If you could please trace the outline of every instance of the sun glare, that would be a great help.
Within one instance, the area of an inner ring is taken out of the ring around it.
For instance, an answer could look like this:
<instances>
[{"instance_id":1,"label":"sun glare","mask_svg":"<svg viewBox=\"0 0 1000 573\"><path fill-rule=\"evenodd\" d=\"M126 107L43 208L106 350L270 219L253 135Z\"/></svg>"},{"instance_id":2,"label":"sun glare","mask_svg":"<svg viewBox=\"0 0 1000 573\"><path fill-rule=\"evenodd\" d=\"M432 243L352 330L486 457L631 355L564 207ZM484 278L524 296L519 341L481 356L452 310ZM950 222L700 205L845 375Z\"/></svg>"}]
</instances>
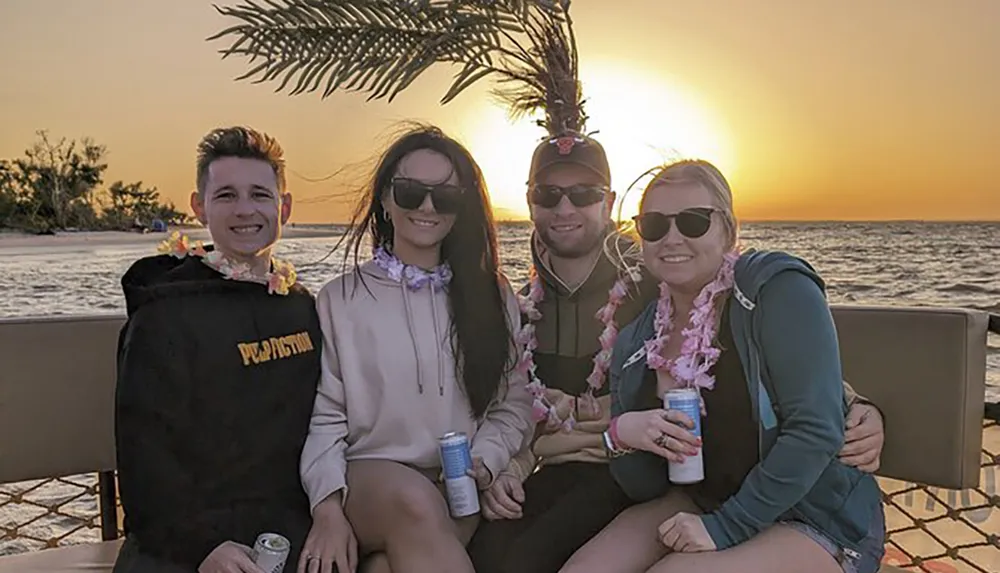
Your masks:
<instances>
[{"instance_id":1,"label":"sun glare","mask_svg":"<svg viewBox=\"0 0 1000 573\"><path fill-rule=\"evenodd\" d=\"M581 70L586 112L588 116L587 128L605 147L611 166L614 190L618 193L623 218L631 217L637 210L640 190L634 189L623 198L627 187L646 170L664 162L684 158L702 158L712 161L729 176L735 168L731 140L723 126L697 98L684 89L619 65L606 64ZM491 198L500 218L527 217L528 211L524 198L531 151L544 134L533 118L511 122L503 109L494 104L475 109L475 116L465 118L466 140L482 168L491 192Z\"/></svg>"}]
</instances>

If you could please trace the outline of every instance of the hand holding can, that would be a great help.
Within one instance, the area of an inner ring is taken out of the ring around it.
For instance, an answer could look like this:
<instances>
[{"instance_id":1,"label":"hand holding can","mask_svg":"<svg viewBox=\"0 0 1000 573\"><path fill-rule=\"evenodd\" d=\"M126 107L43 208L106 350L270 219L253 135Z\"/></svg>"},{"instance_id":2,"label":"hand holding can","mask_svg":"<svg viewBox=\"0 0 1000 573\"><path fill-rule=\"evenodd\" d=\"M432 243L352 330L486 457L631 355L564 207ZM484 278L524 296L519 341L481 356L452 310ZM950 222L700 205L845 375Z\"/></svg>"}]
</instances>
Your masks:
<instances>
[{"instance_id":1,"label":"hand holding can","mask_svg":"<svg viewBox=\"0 0 1000 573\"><path fill-rule=\"evenodd\" d=\"M616 448L628 450L643 450L662 457L668 460L680 463L688 456L696 455L701 441L688 430L695 425L686 415L678 411L657 408L652 410L628 412L612 420L610 432Z\"/></svg>"},{"instance_id":2,"label":"hand holding can","mask_svg":"<svg viewBox=\"0 0 1000 573\"><path fill-rule=\"evenodd\" d=\"M690 431L691 435L699 440L696 454L685 456L682 461L668 460L669 479L674 484L690 484L699 482L704 479L704 468L702 450L700 442L701 434L701 399L698 390L693 388L683 388L665 392L663 400L663 407L672 417L676 417L676 413L682 414L694 423ZM667 439L665 434L661 442Z\"/></svg>"},{"instance_id":3,"label":"hand holding can","mask_svg":"<svg viewBox=\"0 0 1000 573\"><path fill-rule=\"evenodd\" d=\"M476 457L472 459L472 467L466 474L473 478L479 490L484 490L488 488L492 481L492 476L481 457Z\"/></svg>"},{"instance_id":4,"label":"hand holding can","mask_svg":"<svg viewBox=\"0 0 1000 573\"><path fill-rule=\"evenodd\" d=\"M479 490L476 479L468 474L474 471L474 466L471 454L468 437L463 432L451 432L439 438L439 447L445 486L448 502L452 517L458 518L465 517L479 513L480 509L479 498Z\"/></svg>"}]
</instances>

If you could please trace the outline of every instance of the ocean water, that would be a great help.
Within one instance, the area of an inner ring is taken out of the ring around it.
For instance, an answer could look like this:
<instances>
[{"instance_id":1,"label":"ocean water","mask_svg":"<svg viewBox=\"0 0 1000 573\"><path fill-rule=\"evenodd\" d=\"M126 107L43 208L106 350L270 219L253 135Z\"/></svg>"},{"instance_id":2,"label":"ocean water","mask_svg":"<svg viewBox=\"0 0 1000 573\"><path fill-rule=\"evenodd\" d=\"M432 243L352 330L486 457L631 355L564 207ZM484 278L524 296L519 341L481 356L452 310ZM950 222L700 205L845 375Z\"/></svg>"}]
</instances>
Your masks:
<instances>
[{"instance_id":1,"label":"ocean water","mask_svg":"<svg viewBox=\"0 0 1000 573\"><path fill-rule=\"evenodd\" d=\"M809 260L827 281L830 301L886 305L930 305L970 308L1000 313L1000 223L771 223L743 225L740 234L745 247L785 250ZM119 282L121 275L135 259L155 252L155 243L147 237L133 244L87 245L46 249L29 248L5 252L0 241L0 317L46 314L79 314L124 313L124 301ZM281 243L276 255L293 263L299 271L299 280L314 292L344 268L342 252L330 253L335 237L287 239ZM499 233L503 268L515 285L525 282L530 261L529 248L530 225L524 224L504 224ZM989 383L1000 386L1000 338L990 340Z\"/></svg>"},{"instance_id":2,"label":"ocean water","mask_svg":"<svg viewBox=\"0 0 1000 573\"><path fill-rule=\"evenodd\" d=\"M830 301L868 304L964 307L1000 313L1000 223L900 223L744 223L740 235L746 247L786 250L809 260L828 282ZM124 313L124 302L119 283L121 275L135 259L155 252L155 239L137 236L135 243L119 244L68 245L50 248L5 248L0 238L0 317L58 314ZM85 523L98 512L96 498L84 491L97 481L91 474L63 480L0 485L0 555L43 548L42 539L66 536L62 543L97 541L100 533ZM301 282L315 291L342 269L343 259L339 252L329 256L335 237L285 239L276 255L296 265ZM530 225L505 223L500 230L501 255L505 271L516 285L526 280L528 270ZM989 339L987 401L1000 401L1000 336ZM60 514L38 517L57 504L64 508ZM10 536L9 531L19 525L20 536ZM987 481L996 480L995 473L989 473Z\"/></svg>"}]
</instances>

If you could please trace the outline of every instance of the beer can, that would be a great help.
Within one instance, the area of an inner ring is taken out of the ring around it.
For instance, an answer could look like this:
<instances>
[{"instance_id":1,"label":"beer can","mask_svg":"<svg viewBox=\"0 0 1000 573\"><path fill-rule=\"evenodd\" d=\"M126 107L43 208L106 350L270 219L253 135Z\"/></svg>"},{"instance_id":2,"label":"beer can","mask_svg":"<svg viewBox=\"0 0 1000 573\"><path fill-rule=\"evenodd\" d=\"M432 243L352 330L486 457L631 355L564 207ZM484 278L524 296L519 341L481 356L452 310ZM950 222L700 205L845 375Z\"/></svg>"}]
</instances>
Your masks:
<instances>
[{"instance_id":1,"label":"beer can","mask_svg":"<svg viewBox=\"0 0 1000 573\"><path fill-rule=\"evenodd\" d=\"M290 541L280 534L272 533L262 533L256 539L251 556L253 562L266 573L282 573L289 555L290 547Z\"/></svg>"},{"instance_id":2,"label":"beer can","mask_svg":"<svg viewBox=\"0 0 1000 573\"><path fill-rule=\"evenodd\" d=\"M701 437L701 401L699 391L693 388L684 388L667 391L664 395L663 408L669 410L677 410L687 415L694 423L694 428L689 430L695 437ZM699 445L697 454L693 456L685 456L685 461L681 463L668 461L669 478L672 483L679 484L692 484L704 480L704 470L702 449ZM683 429L688 429L685 425Z\"/></svg>"},{"instance_id":3,"label":"beer can","mask_svg":"<svg viewBox=\"0 0 1000 573\"><path fill-rule=\"evenodd\" d=\"M450 432L439 438L439 449L449 507L452 516L457 518L469 516L478 513L480 509L478 490L474 479L466 473L473 467L468 437L463 432Z\"/></svg>"}]
</instances>

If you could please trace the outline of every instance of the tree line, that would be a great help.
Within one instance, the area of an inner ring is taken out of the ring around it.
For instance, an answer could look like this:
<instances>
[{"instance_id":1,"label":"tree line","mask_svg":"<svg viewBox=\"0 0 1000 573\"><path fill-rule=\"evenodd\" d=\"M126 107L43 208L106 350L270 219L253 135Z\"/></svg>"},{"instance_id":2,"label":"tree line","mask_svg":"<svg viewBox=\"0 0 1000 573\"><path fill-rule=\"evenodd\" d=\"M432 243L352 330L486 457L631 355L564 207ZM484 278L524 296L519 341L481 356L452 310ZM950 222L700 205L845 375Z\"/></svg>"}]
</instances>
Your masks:
<instances>
[{"instance_id":1,"label":"tree line","mask_svg":"<svg viewBox=\"0 0 1000 573\"><path fill-rule=\"evenodd\" d=\"M106 161L107 148L86 137L78 141L64 138L54 141L45 130L36 131L37 139L20 157L10 159L0 158L0 227L35 233L52 233L59 230L133 230L150 228L156 220L168 225L185 224L190 217L176 209L172 202L162 200L156 187L145 187L141 181L129 183L118 180L105 187L103 178L108 165Z\"/></svg>"}]
</instances>

